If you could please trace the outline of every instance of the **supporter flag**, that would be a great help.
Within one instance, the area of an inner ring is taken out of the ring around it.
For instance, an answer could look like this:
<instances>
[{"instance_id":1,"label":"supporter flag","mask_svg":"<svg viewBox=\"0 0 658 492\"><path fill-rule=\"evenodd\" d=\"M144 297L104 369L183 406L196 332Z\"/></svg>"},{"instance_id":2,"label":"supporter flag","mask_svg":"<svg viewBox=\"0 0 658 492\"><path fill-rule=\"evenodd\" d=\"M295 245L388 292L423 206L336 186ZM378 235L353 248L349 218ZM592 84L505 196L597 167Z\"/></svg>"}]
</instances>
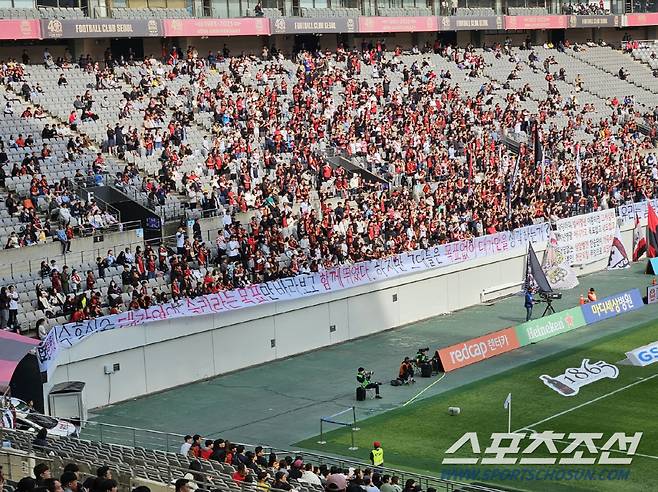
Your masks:
<instances>
[{"instance_id":1,"label":"supporter flag","mask_svg":"<svg viewBox=\"0 0 658 492\"><path fill-rule=\"evenodd\" d=\"M630 268L630 263L627 254L623 245L619 228L617 228L611 247L607 269L610 270Z\"/></svg>"},{"instance_id":2,"label":"supporter flag","mask_svg":"<svg viewBox=\"0 0 658 492\"><path fill-rule=\"evenodd\" d=\"M652 258L658 257L658 217L650 202L648 200L647 204L648 208L648 220L646 237L647 257Z\"/></svg>"},{"instance_id":3,"label":"supporter flag","mask_svg":"<svg viewBox=\"0 0 658 492\"><path fill-rule=\"evenodd\" d=\"M646 252L646 240L643 228L640 226L640 222L639 218L636 213L635 220L635 225L633 233L633 255L632 260L635 262L639 260Z\"/></svg>"},{"instance_id":4,"label":"supporter flag","mask_svg":"<svg viewBox=\"0 0 658 492\"><path fill-rule=\"evenodd\" d=\"M541 136L539 122L536 122L534 130L534 155L535 165L537 166L541 165L543 170L543 147L541 141L540 134Z\"/></svg>"},{"instance_id":5,"label":"supporter flag","mask_svg":"<svg viewBox=\"0 0 658 492\"><path fill-rule=\"evenodd\" d=\"M578 183L580 189L582 190L582 176L581 172L580 149L580 143L575 144L575 159L576 177L577 185Z\"/></svg>"},{"instance_id":6,"label":"supporter flag","mask_svg":"<svg viewBox=\"0 0 658 492\"><path fill-rule=\"evenodd\" d=\"M533 291L538 290L541 292L552 292L552 289L542 269L531 243L529 243L528 255L526 265L525 290L531 290Z\"/></svg>"},{"instance_id":7,"label":"supporter flag","mask_svg":"<svg viewBox=\"0 0 658 492\"><path fill-rule=\"evenodd\" d=\"M2 412L2 416L1 423L0 427L9 429L13 429L15 425L13 413L12 412L9 408L5 408Z\"/></svg>"},{"instance_id":8,"label":"supporter flag","mask_svg":"<svg viewBox=\"0 0 658 492\"><path fill-rule=\"evenodd\" d=\"M472 149L468 151L467 160L468 158L468 185L469 193L470 193L472 189L473 169L473 153Z\"/></svg>"},{"instance_id":9,"label":"supporter flag","mask_svg":"<svg viewBox=\"0 0 658 492\"><path fill-rule=\"evenodd\" d=\"M575 272L569 263L568 259L562 252L558 246L557 238L554 231L549 230L549 240L542 263L542 268L552 289L561 290L567 290L576 287L579 283L577 276Z\"/></svg>"},{"instance_id":10,"label":"supporter flag","mask_svg":"<svg viewBox=\"0 0 658 492\"><path fill-rule=\"evenodd\" d=\"M512 174L507 191L507 198L508 220L511 220L512 214L512 196L511 198L513 188L519 171L520 164L521 154L522 156L521 149L520 150L512 170Z\"/></svg>"}]
</instances>

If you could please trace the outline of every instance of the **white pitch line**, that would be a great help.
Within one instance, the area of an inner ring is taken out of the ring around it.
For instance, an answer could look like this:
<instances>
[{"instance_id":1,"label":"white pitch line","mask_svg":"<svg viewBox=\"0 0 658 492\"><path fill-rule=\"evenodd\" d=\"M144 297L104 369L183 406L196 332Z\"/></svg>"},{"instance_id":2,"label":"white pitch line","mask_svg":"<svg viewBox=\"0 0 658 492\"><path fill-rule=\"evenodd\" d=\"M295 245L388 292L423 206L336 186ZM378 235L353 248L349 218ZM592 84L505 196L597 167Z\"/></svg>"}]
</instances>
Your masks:
<instances>
[{"instance_id":1,"label":"white pitch line","mask_svg":"<svg viewBox=\"0 0 658 492\"><path fill-rule=\"evenodd\" d=\"M593 399L561 412L551 416L532 424L527 425L524 429L527 428L532 428L538 425L546 422L551 420L555 418L566 414L583 407L613 395L634 386L650 380L658 376L658 372L644 379L634 382L610 392ZM518 432L520 429L514 432Z\"/></svg>"},{"instance_id":2,"label":"white pitch line","mask_svg":"<svg viewBox=\"0 0 658 492\"><path fill-rule=\"evenodd\" d=\"M426 391L439 382L445 377L447 373L443 373L438 379L429 385L409 400L402 405L403 407L406 406L414 401L421 395Z\"/></svg>"}]
</instances>

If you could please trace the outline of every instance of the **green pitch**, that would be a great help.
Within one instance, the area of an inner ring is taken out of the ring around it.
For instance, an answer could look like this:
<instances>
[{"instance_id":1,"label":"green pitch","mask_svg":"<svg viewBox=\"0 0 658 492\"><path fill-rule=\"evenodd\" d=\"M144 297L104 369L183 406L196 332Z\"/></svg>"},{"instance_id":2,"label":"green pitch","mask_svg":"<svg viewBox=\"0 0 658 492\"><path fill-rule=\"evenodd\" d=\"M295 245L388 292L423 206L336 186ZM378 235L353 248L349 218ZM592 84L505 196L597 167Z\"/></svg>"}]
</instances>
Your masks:
<instances>
[{"instance_id":1,"label":"green pitch","mask_svg":"<svg viewBox=\"0 0 658 492\"><path fill-rule=\"evenodd\" d=\"M507 432L507 412L503 406L506 396L512 392L512 431L531 429L536 432L551 431L568 434L572 432L590 432L603 433L604 439L595 442L600 447L614 432L644 433L631 465L558 465L542 467L561 470L580 468L598 472L603 470L624 475L624 468L630 472L627 480L492 481L505 486L531 491L658 491L658 363L643 368L619 364L625 357L625 352L658 340L658 323L652 322L562 353L456 389L359 422L360 431L354 433L358 451L349 451L350 433L346 430L333 431L325 435L326 445L318 445L318 437L299 442L299 446L366 460L373 441L381 441L384 448L386 466L436 476L457 468L469 470L492 470L494 466L441 465L445 451L466 432L477 432L482 451L490 444L491 432ZM604 378L582 387L576 396L564 397L540 381L540 375L560 376L567 368L580 366L584 358L594 363L600 360L617 366L619 373L616 379ZM509 471L527 469L541 470L542 465L494 465L499 470ZM485 481L482 476L447 477L460 481ZM470 447L466 445L453 456L474 457ZM451 406L461 407L461 416L450 416L446 410ZM549 457L549 452L535 452L531 457ZM564 443L556 443L559 451L571 441L565 438ZM611 457L626 457L625 453L611 453ZM521 450L531 442L526 438L521 444ZM585 457L595 456L582 447ZM387 392L396 391L388 387Z\"/></svg>"}]
</instances>

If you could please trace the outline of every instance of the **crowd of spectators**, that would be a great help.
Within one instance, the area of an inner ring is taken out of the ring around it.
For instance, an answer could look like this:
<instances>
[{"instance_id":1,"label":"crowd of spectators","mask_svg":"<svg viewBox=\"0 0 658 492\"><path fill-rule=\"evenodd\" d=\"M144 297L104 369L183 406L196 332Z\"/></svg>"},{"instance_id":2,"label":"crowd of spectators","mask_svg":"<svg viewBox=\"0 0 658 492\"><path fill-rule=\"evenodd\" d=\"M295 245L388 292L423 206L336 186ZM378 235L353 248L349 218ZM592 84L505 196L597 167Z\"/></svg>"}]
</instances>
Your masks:
<instances>
[{"instance_id":1,"label":"crowd of spectators","mask_svg":"<svg viewBox=\"0 0 658 492\"><path fill-rule=\"evenodd\" d=\"M599 0L598 3L591 2L589 3L582 2L574 3L562 4L562 10L565 15L609 15L610 11L605 8L604 0Z\"/></svg>"},{"instance_id":2,"label":"crowd of spectators","mask_svg":"<svg viewBox=\"0 0 658 492\"><path fill-rule=\"evenodd\" d=\"M336 466L316 465L305 461L303 455L279 457L273 452L267 453L262 446L255 446L254 451L246 450L245 446L221 439L204 439L199 435L186 435L180 449L180 453L191 458L190 470L181 480L187 480L193 489L213 489L212 478L202 474L201 460L209 460L227 464L233 467L232 479L241 484L255 484L258 491L266 492L272 489L287 491L294 491L310 485L324 488L326 492L420 492L420 488L414 479L409 479L402 485L398 476L386 474L375 468L356 468L342 469ZM436 492L430 486L426 492Z\"/></svg>"},{"instance_id":3,"label":"crowd of spectators","mask_svg":"<svg viewBox=\"0 0 658 492\"><path fill-rule=\"evenodd\" d=\"M560 91L555 81L569 81L568 67L554 70L552 57L539 58L528 39L519 50L507 42L478 49L433 43L405 54L399 46L390 51L382 39L354 50L340 46L334 51L300 52L290 59L274 48L264 48L260 55L231 56L227 48L202 56L193 46L184 51L173 48L161 61L151 56L142 61L106 58L105 64L84 59L84 70L95 73L98 89L123 91L116 122L108 123L102 150L118 157L156 158L158 172L147 173L131 158L114 178L116 187L139 186L151 205L162 204L174 194L206 215L219 214L223 219L213 242L178 231L175 250L141 248L123 263L122 285L111 285L106 293L95 290L94 281L112 261L99 257L97 272L50 271L52 288L37 291L44 311L52 316L64 314L74 320L222 290L450 242L606 208L656 195L656 162L645 150L656 146L654 109L637 106L631 95L622 100L611 96L604 114L578 101L578 92L587 89L578 75L569 94ZM7 200L29 224L40 216L23 209L26 203L56 208L60 217L98 217L94 205L77 202L67 193L67 181L52 184L40 178L28 155L24 173L36 171L28 201L9 195ZM357 161L388 184L330 165L324 158L328 149ZM501 83L486 77L484 51L514 63L507 80ZM512 82L531 72L545 74L548 97L539 98L528 83L518 89ZM189 144L188 133L200 130L206 118L211 118L200 149ZM74 100L74 112L93 110L93 97L87 92ZM511 152L502 138L509 134L525 137L517 155ZM169 281L169 291L153 290L146 281L163 274ZM478 93L465 93L461 81L483 80ZM143 115L142 125L123 125L122 117ZM539 110L532 114L522 103L534 100ZM98 167L87 172L102 173L103 154L98 154ZM639 131L638 120L650 126L648 135ZM235 219L242 211L250 214L248 222ZM567 125L556 125L556 118L567 118ZM22 77L19 71L6 73L7 77ZM588 139L576 139L576 132L586 133ZM66 227L61 238L73 238ZM560 49L573 49L567 40ZM112 89L118 79L125 86Z\"/></svg>"},{"instance_id":4,"label":"crowd of spectators","mask_svg":"<svg viewBox=\"0 0 658 492\"><path fill-rule=\"evenodd\" d=\"M117 482L113 477L111 468L107 466L101 466L96 471L96 475L84 475L78 465L72 462L64 465L61 474L56 475L46 463L39 462L33 468L31 476L24 477L12 484L12 489L17 492L117 492L119 487ZM0 492L3 492L8 484L0 469ZM37 448L48 443L43 439L37 437L34 444ZM142 486L133 489L133 492L149 492L148 487Z\"/></svg>"}]
</instances>

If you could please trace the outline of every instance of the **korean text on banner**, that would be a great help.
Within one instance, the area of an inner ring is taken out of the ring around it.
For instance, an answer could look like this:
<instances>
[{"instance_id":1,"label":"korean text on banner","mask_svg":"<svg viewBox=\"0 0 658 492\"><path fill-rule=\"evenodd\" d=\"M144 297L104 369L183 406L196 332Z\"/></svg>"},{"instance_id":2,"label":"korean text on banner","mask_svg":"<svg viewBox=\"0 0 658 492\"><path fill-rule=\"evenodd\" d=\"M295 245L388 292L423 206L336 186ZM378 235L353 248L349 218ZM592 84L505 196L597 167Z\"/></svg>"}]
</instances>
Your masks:
<instances>
[{"instance_id":1,"label":"korean text on banner","mask_svg":"<svg viewBox=\"0 0 658 492\"><path fill-rule=\"evenodd\" d=\"M516 326L515 328L520 346L523 346L545 340L554 336L562 334L581 327L586 324L582 311L579 306L538 319L529 321Z\"/></svg>"},{"instance_id":2,"label":"korean text on banner","mask_svg":"<svg viewBox=\"0 0 658 492\"><path fill-rule=\"evenodd\" d=\"M72 347L88 336L104 331L169 319L220 313L262 304L298 299L318 294L334 292L371 283L456 264L466 261L523 248L530 242L539 245L545 244L548 236L548 224L537 224L513 231L499 233L474 240L466 240L400 254L382 259L335 267L322 272L280 279L231 291L225 291L179 302L153 306L145 310L138 310L55 327L48 334L38 349L38 358L41 370L51 375L56 366L57 356L60 350Z\"/></svg>"},{"instance_id":3,"label":"korean text on banner","mask_svg":"<svg viewBox=\"0 0 658 492\"><path fill-rule=\"evenodd\" d=\"M447 347L439 350L439 357L445 373L511 351L520 347L514 327L510 327L492 333Z\"/></svg>"},{"instance_id":4,"label":"korean text on banner","mask_svg":"<svg viewBox=\"0 0 658 492\"><path fill-rule=\"evenodd\" d=\"M561 219L557 223L556 235L558 244L557 249L570 265L577 264L583 264L602 259L607 259L612 241L615 235L616 227L616 219L615 210L611 209L603 211Z\"/></svg>"},{"instance_id":5,"label":"korean text on banner","mask_svg":"<svg viewBox=\"0 0 658 492\"><path fill-rule=\"evenodd\" d=\"M628 290L605 298L599 301L588 303L581 306L584 318L588 325L600 321L614 317L624 313L640 309L644 307L642 296L638 289Z\"/></svg>"}]
</instances>

